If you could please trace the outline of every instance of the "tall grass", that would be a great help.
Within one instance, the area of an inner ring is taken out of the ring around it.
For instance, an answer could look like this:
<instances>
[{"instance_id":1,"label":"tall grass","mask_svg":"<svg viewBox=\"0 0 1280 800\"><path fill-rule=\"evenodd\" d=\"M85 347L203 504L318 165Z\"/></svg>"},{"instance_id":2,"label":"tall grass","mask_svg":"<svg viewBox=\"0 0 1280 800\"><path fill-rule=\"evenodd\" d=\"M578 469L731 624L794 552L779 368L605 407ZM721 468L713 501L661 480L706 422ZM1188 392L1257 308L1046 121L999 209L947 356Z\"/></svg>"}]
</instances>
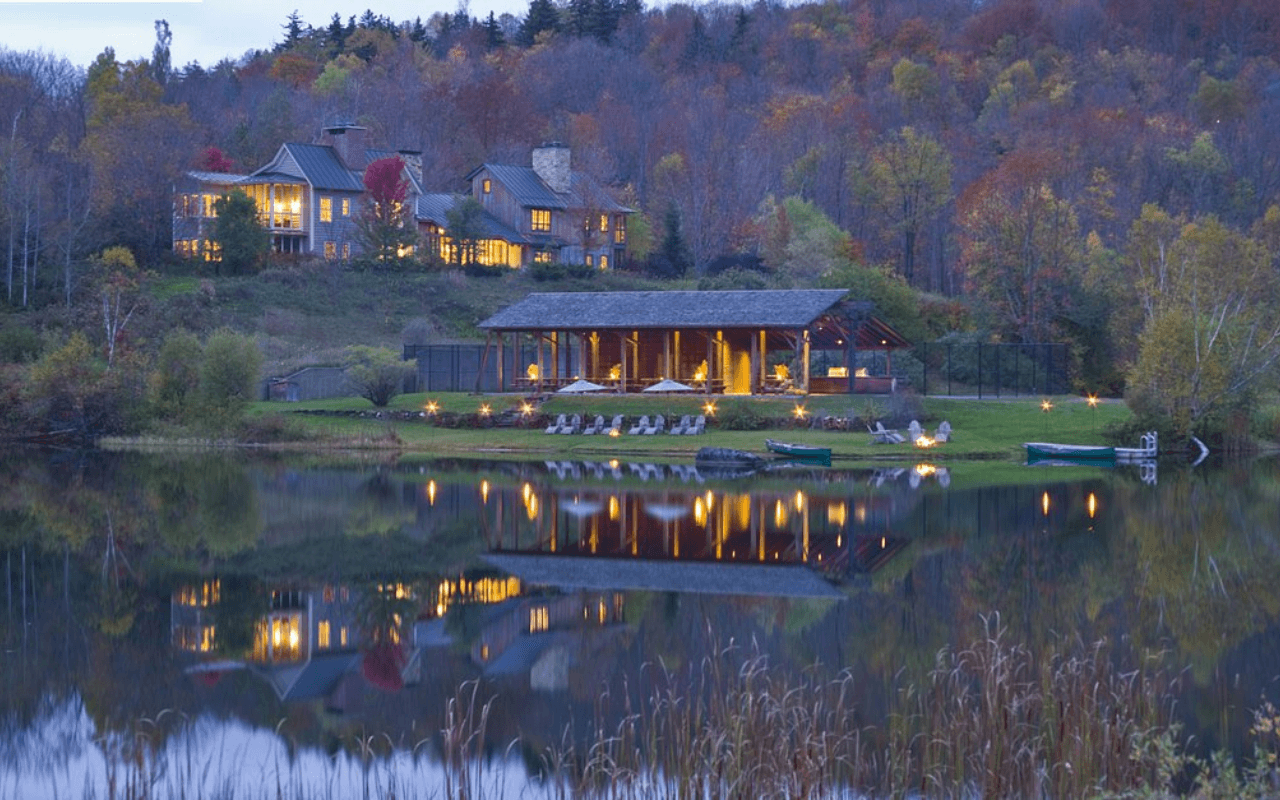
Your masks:
<instances>
[{"instance_id":1,"label":"tall grass","mask_svg":"<svg viewBox=\"0 0 1280 800\"><path fill-rule=\"evenodd\" d=\"M982 638L963 648L942 650L923 681L902 681L892 690L887 718L869 722L855 699L863 694L848 671L825 679L817 668L797 674L772 667L767 656L732 645L679 670L652 663L619 689L600 693L588 731L566 730L559 743L544 750L540 775L528 777L515 754L519 741L497 756L488 729L493 702L478 681L463 682L446 703L443 728L407 749L376 733L320 771L299 753L272 755L257 741L236 752L210 751L191 736L178 737L187 744L158 751L148 746L150 726L140 723L132 739L100 744L107 763L99 784L70 794L80 797L131 798L214 796L228 798L362 797L411 799L437 797L475 800L512 796L596 800L668 798L1002 798L1167 797L1192 791L1198 797L1278 797L1277 755L1280 751L1280 713L1266 703L1255 715L1253 764L1241 771L1223 752L1203 759L1189 754L1173 715L1179 677L1156 655L1124 668L1108 643L1059 642L1056 651L1038 654L1009 639L998 618L991 617ZM247 788L243 778L257 770L261 776ZM230 772L218 760L229 757L238 767Z\"/></svg>"}]
</instances>

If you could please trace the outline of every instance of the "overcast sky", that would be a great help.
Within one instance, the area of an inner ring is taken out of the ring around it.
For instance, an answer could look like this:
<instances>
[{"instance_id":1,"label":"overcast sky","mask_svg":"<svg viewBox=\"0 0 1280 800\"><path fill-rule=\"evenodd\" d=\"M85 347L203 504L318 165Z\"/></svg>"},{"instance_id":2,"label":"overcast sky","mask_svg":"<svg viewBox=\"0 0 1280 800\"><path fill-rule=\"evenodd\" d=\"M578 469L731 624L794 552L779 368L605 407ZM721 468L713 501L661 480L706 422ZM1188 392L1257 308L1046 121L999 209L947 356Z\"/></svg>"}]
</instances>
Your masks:
<instances>
[{"instance_id":1,"label":"overcast sky","mask_svg":"<svg viewBox=\"0 0 1280 800\"><path fill-rule=\"evenodd\" d=\"M321 3L296 0L208 0L204 2L16 2L0 0L0 46L17 51L40 50L67 58L77 66L86 67L108 46L113 47L119 61L150 57L156 40L155 20L166 19L172 33L171 62L176 69L195 61L208 68L227 57L235 59L252 49L268 49L283 38L282 28L291 12L298 9L304 23L320 28L327 25L336 11L344 19L361 15L367 9L398 22L421 17L424 22L435 12L457 12L459 0L325 0ZM528 0L484 0L466 5L472 17L485 18L490 12L523 16L528 9Z\"/></svg>"}]
</instances>

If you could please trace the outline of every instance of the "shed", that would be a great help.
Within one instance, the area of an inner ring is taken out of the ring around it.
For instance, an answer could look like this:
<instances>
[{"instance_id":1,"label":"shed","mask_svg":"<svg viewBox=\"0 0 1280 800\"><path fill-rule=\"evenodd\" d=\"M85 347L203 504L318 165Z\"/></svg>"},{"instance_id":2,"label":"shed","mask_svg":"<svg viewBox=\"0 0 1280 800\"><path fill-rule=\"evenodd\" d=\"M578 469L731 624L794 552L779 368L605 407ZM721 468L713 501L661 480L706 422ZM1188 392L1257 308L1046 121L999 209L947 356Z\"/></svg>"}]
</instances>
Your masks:
<instances>
[{"instance_id":1,"label":"shed","mask_svg":"<svg viewBox=\"0 0 1280 800\"><path fill-rule=\"evenodd\" d=\"M518 387L553 390L582 377L622 392L639 391L664 379L679 381L703 392L732 394L891 391L894 385L886 356L882 375L859 374L854 356L859 349L889 351L910 345L902 336L872 314L872 303L847 300L847 289L810 289L802 290L667 291L556 293L533 293L479 324L488 334L484 357L495 347L500 371L506 346L522 352L522 339L533 338L537 354L510 383ZM833 352L840 363L821 376L811 375L814 350ZM499 374L499 386L508 382Z\"/></svg>"}]
</instances>

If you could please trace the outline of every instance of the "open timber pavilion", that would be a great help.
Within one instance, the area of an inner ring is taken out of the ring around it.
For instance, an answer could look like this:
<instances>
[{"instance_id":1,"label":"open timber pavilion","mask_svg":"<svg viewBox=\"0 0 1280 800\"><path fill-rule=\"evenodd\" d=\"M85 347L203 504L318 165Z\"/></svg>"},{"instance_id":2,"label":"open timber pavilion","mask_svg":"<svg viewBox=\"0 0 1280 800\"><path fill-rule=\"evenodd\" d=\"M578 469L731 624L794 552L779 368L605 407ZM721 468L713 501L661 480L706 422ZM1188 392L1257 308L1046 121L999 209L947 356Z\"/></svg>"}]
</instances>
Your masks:
<instances>
[{"instance_id":1,"label":"open timber pavilion","mask_svg":"<svg viewBox=\"0 0 1280 800\"><path fill-rule=\"evenodd\" d=\"M667 380L706 394L829 393L889 393L895 389L889 353L911 345L900 334L872 315L872 303L849 300L845 289L809 289L801 290L671 291L533 293L479 324L487 334L480 373L493 358L498 387L540 392L554 391L581 379L621 393L643 391ZM875 366L859 366L859 351L882 351L885 357L871 361ZM812 367L817 352L823 353L821 375Z\"/></svg>"}]
</instances>

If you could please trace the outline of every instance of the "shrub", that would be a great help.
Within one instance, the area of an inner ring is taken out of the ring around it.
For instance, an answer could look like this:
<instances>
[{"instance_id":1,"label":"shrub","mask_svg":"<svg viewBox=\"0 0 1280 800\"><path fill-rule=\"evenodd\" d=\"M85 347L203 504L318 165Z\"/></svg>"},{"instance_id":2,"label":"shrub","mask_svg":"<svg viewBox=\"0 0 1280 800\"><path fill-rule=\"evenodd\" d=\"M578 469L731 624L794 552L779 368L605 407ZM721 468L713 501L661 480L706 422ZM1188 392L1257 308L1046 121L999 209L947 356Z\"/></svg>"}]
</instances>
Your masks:
<instances>
[{"instance_id":1,"label":"shrub","mask_svg":"<svg viewBox=\"0 0 1280 800\"><path fill-rule=\"evenodd\" d=\"M759 413L758 407L754 403L742 401L726 403L717 413L717 418L719 426L727 430L760 430L769 427L771 420Z\"/></svg>"},{"instance_id":2,"label":"shrub","mask_svg":"<svg viewBox=\"0 0 1280 800\"><path fill-rule=\"evenodd\" d=\"M0 331L0 363L29 363L35 361L40 355L42 344L38 333L33 329L24 325L14 324L6 324Z\"/></svg>"},{"instance_id":3,"label":"shrub","mask_svg":"<svg viewBox=\"0 0 1280 800\"><path fill-rule=\"evenodd\" d=\"M216 429L223 429L238 420L246 406L254 397L256 384L259 379L263 360L260 350L252 339L223 328L214 333L206 344L199 374L199 398L209 424Z\"/></svg>"}]
</instances>

